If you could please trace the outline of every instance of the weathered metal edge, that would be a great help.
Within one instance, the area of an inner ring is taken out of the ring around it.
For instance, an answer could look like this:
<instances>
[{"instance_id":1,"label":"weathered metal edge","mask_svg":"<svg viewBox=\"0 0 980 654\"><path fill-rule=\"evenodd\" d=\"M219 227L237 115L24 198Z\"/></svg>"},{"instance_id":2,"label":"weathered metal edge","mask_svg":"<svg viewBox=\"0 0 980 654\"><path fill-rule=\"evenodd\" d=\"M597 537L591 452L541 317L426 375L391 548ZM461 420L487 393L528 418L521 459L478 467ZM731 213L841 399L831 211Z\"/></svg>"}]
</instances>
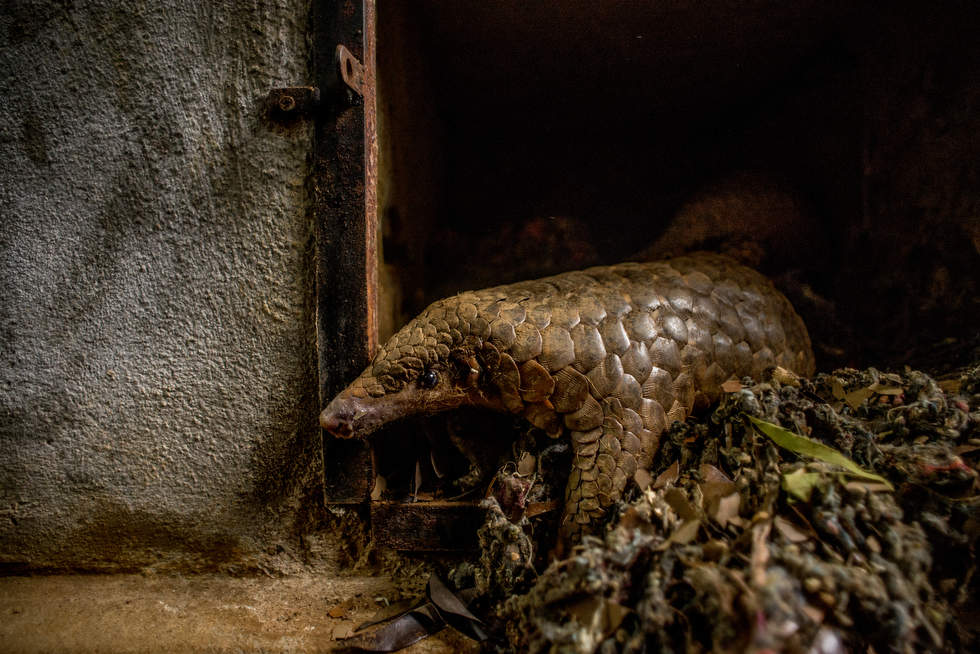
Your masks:
<instances>
[{"instance_id":1,"label":"weathered metal edge","mask_svg":"<svg viewBox=\"0 0 980 654\"><path fill-rule=\"evenodd\" d=\"M367 365L378 347L378 210L377 201L378 157L376 99L376 0L336 3L317 0L312 11L315 79L331 104L316 125L313 171L313 209L317 240L316 274L319 399L322 408ZM476 548L476 531L483 522L484 511L472 502L370 502L370 513L375 543L395 549L419 551L456 551ZM323 431L323 486L327 504L362 504L369 501L375 478L372 452L367 442L336 439ZM359 102L351 103L336 61L336 45L342 45L362 62Z\"/></svg>"},{"instance_id":2,"label":"weathered metal edge","mask_svg":"<svg viewBox=\"0 0 980 654\"><path fill-rule=\"evenodd\" d=\"M377 346L377 164L374 38L375 30L375 0L335 2L330 0L317 0L312 4L310 33L313 41L313 75L329 105L316 123L312 172L312 209L316 235L316 328L318 359L318 396L322 407L368 364ZM342 441L322 433L324 495L326 503L360 503L367 500L374 482L369 445L359 441ZM363 102L349 103L335 62L336 45L342 44L363 62Z\"/></svg>"}]
</instances>

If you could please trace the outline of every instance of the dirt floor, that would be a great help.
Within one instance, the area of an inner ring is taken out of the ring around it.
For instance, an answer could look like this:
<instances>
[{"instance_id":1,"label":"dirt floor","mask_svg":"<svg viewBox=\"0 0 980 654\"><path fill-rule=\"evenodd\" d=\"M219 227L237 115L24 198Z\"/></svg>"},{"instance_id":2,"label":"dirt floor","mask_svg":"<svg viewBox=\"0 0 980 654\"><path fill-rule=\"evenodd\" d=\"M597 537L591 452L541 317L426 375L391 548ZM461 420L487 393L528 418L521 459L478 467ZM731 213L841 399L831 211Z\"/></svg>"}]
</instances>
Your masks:
<instances>
[{"instance_id":1,"label":"dirt floor","mask_svg":"<svg viewBox=\"0 0 980 654\"><path fill-rule=\"evenodd\" d=\"M80 576L14 577L0 578L0 652L88 653L103 652L253 652L274 653L336 651L339 637L371 617L393 596L391 583L383 578L361 576L340 578L302 577L278 578L234 578L215 576L84 575ZM418 654L474 651L472 643L449 629L403 651Z\"/></svg>"}]
</instances>

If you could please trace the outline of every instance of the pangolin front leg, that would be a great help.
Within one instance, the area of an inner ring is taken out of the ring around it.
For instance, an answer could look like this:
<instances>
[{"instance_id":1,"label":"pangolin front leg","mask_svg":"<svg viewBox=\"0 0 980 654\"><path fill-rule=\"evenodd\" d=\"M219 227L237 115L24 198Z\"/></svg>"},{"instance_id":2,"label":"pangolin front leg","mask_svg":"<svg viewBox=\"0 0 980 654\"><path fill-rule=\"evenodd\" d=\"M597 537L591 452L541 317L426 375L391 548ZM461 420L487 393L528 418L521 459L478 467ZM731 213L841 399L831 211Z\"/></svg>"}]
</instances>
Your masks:
<instances>
[{"instance_id":1,"label":"pangolin front leg","mask_svg":"<svg viewBox=\"0 0 980 654\"><path fill-rule=\"evenodd\" d=\"M321 413L321 426L340 437L365 437L391 420L414 414L431 414L466 405L483 407L522 416L554 437L570 437L575 455L567 486L563 529L567 535L590 530L622 495L638 468L649 466L662 433L673 420L683 420L698 405L719 394L722 383L731 378L758 376L775 364L807 376L813 373L814 362L807 330L787 300L763 276L720 255L700 254L654 263L624 263L466 293L434 303L392 337L377 353L373 363Z\"/></svg>"}]
</instances>

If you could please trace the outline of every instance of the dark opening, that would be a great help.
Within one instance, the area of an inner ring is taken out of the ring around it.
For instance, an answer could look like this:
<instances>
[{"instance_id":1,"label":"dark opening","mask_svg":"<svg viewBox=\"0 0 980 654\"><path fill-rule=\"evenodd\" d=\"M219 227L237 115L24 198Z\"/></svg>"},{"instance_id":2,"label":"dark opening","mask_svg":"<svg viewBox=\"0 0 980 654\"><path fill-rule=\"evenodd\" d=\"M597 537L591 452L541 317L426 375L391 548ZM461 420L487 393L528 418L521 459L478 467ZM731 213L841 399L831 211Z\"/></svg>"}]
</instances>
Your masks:
<instances>
[{"instance_id":1,"label":"dark opening","mask_svg":"<svg viewBox=\"0 0 980 654\"><path fill-rule=\"evenodd\" d=\"M922 359L938 368L966 358L976 343L979 228L977 222L978 54L975 13L967 2L942 8L894 5L884 10L847 3L547 2L458 3L430 0L418 3L378 3L379 204L382 224L382 340L433 300L459 291L653 254L647 249L667 233L677 212L713 189L758 189L763 201L774 188L792 198L797 216L765 238L759 266L789 294L811 329L821 370L843 364L897 365ZM732 236L707 233L693 243L711 249ZM937 363L934 348L949 347Z\"/></svg>"}]
</instances>

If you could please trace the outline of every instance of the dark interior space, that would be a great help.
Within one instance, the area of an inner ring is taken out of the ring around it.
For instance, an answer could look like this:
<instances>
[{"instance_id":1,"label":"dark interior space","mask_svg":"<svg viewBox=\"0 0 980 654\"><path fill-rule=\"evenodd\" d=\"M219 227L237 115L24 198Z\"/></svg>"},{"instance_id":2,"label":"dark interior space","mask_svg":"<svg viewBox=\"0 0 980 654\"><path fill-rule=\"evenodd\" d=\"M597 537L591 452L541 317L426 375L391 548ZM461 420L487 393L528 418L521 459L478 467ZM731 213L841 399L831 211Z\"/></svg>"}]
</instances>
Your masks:
<instances>
[{"instance_id":1,"label":"dark interior space","mask_svg":"<svg viewBox=\"0 0 980 654\"><path fill-rule=\"evenodd\" d=\"M656 258L698 248L742 253L787 292L810 327L821 371L842 365L919 365L938 371L968 364L976 345L978 248L977 191L978 76L977 13L969 3L891 5L886 9L851 3L738 3L705 9L687 2L385 3L378 7L379 193L383 251L381 341L431 301L457 292L632 258Z\"/></svg>"}]
</instances>

